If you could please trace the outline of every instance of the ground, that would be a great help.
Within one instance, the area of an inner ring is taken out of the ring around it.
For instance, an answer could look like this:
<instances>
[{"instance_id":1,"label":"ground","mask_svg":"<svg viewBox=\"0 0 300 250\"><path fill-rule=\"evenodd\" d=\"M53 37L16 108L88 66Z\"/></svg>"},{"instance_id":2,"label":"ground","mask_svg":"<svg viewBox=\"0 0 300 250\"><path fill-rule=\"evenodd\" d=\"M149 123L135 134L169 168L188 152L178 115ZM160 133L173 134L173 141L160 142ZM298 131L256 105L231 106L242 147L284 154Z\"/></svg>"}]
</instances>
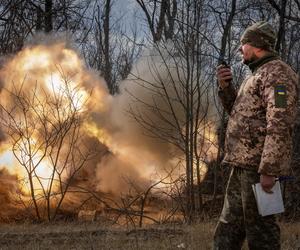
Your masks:
<instances>
[{"instance_id":1,"label":"ground","mask_svg":"<svg viewBox=\"0 0 300 250\"><path fill-rule=\"evenodd\" d=\"M189 226L176 224L172 225L148 226L141 229L139 228L110 227L104 226L99 222L73 222L71 223L39 224L31 224L27 223L21 224L2 224L0 227L0 249L60 249L144 249L211 249L211 244L215 222L199 223ZM291 250L300 249L300 223L281 223L282 233L282 249Z\"/></svg>"}]
</instances>

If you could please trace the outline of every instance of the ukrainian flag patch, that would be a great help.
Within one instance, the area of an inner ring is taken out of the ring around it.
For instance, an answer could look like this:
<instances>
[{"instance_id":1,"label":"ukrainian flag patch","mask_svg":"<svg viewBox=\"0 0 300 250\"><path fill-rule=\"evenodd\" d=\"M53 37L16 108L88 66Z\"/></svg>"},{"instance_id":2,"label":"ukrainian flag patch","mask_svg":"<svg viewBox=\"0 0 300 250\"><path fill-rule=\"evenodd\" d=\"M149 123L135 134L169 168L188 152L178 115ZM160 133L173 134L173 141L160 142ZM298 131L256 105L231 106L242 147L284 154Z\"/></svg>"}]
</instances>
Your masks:
<instances>
[{"instance_id":1,"label":"ukrainian flag patch","mask_svg":"<svg viewBox=\"0 0 300 250\"><path fill-rule=\"evenodd\" d=\"M278 108L286 108L287 104L287 95L286 86L283 84L277 84L275 87L275 94L274 92L275 100L275 107Z\"/></svg>"}]
</instances>

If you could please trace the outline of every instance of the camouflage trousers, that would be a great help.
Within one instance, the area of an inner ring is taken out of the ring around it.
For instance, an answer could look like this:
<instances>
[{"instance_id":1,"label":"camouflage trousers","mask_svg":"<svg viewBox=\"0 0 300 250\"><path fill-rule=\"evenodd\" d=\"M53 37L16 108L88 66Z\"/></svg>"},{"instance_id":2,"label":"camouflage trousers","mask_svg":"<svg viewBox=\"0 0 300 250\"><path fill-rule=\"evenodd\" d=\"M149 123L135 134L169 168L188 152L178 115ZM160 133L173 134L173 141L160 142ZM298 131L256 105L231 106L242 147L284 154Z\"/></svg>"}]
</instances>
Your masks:
<instances>
[{"instance_id":1,"label":"camouflage trousers","mask_svg":"<svg viewBox=\"0 0 300 250\"><path fill-rule=\"evenodd\" d=\"M247 239L249 250L259 250L270 249L275 250L280 249L280 229L276 222L276 219L274 215L262 217L262 216L258 214L258 210L252 188L252 184L259 182L259 174L255 171L234 167L232 168L226 191L223 208L220 218L215 231L213 250L240 250L246 237Z\"/></svg>"}]
</instances>

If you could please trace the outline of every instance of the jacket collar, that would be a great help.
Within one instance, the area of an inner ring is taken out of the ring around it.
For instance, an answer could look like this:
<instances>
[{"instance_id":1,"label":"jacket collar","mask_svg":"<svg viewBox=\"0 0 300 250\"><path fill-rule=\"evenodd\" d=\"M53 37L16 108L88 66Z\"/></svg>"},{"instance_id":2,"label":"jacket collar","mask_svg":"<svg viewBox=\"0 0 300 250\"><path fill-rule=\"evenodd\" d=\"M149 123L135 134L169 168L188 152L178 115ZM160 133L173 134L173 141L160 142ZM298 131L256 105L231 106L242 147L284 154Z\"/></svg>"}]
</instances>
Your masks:
<instances>
[{"instance_id":1,"label":"jacket collar","mask_svg":"<svg viewBox=\"0 0 300 250\"><path fill-rule=\"evenodd\" d=\"M265 64L266 63L270 61L280 59L280 58L276 52L271 52L262 57L254 61L248 65L253 74L255 74L258 68Z\"/></svg>"}]
</instances>

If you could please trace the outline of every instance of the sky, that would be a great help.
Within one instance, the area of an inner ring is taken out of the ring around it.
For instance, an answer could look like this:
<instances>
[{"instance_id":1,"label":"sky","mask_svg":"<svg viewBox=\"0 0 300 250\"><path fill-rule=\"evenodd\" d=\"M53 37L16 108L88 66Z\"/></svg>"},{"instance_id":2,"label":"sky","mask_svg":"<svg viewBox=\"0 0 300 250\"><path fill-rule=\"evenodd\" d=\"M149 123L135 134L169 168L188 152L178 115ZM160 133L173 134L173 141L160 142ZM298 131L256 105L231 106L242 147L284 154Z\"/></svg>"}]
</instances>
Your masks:
<instances>
[{"instance_id":1,"label":"sky","mask_svg":"<svg viewBox=\"0 0 300 250\"><path fill-rule=\"evenodd\" d=\"M116 15L113 14L112 16L118 16L120 15L124 17L122 21L128 30L132 27L137 26L137 30L141 31L145 30L145 20L142 12L139 5L137 4L135 0L114 0L114 7L116 7L112 9L116 12L117 12Z\"/></svg>"}]
</instances>

